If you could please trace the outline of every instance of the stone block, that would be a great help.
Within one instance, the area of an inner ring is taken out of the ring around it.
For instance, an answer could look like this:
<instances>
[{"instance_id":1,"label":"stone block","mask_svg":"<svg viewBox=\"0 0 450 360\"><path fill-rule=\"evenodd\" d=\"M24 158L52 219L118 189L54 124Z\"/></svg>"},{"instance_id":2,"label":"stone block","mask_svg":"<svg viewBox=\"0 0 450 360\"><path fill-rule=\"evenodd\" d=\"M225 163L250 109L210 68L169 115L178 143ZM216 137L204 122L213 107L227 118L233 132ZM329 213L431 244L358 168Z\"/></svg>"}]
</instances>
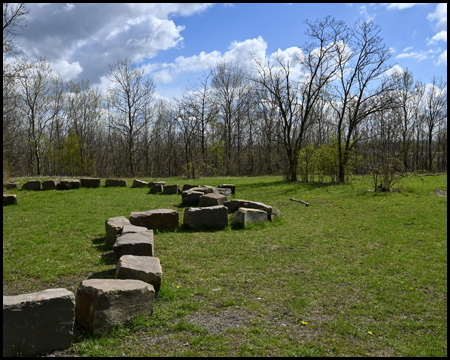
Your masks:
<instances>
[{"instance_id":1,"label":"stone block","mask_svg":"<svg viewBox=\"0 0 450 360\"><path fill-rule=\"evenodd\" d=\"M138 315L151 315L153 312L153 307L155 295L155 291L152 285L139 280L105 279L91 279L82 281L77 290L76 301L76 322L88 331L94 334L100 334L106 332L114 326L126 321L130 320Z\"/></svg>"},{"instance_id":2,"label":"stone block","mask_svg":"<svg viewBox=\"0 0 450 360\"><path fill-rule=\"evenodd\" d=\"M3 194L3 206L13 205L17 205L17 198L15 194Z\"/></svg>"},{"instance_id":3,"label":"stone block","mask_svg":"<svg viewBox=\"0 0 450 360\"><path fill-rule=\"evenodd\" d=\"M23 184L22 186L22 190L28 190L39 191L41 188L41 181L39 180L30 180Z\"/></svg>"},{"instance_id":4,"label":"stone block","mask_svg":"<svg viewBox=\"0 0 450 360\"><path fill-rule=\"evenodd\" d=\"M180 192L180 188L179 184L174 184L176 185L165 185L164 188L164 194L178 194Z\"/></svg>"},{"instance_id":5,"label":"stone block","mask_svg":"<svg viewBox=\"0 0 450 360\"><path fill-rule=\"evenodd\" d=\"M243 227L249 223L256 223L263 222L268 220L267 213L263 210L254 209L250 208L239 208L230 218L230 223L235 226Z\"/></svg>"},{"instance_id":6,"label":"stone block","mask_svg":"<svg viewBox=\"0 0 450 360\"><path fill-rule=\"evenodd\" d=\"M60 180L59 189L63 190L67 190L76 189L80 188L80 184L81 186L80 180L74 179L62 179Z\"/></svg>"},{"instance_id":7,"label":"stone block","mask_svg":"<svg viewBox=\"0 0 450 360\"><path fill-rule=\"evenodd\" d=\"M169 209L157 209L141 212L131 212L129 217L131 225L147 227L147 229L158 230L174 230L179 227L179 215L177 211Z\"/></svg>"},{"instance_id":8,"label":"stone block","mask_svg":"<svg viewBox=\"0 0 450 360\"><path fill-rule=\"evenodd\" d=\"M232 190L229 188L218 188L219 195L220 194L226 196L228 198L230 198L232 195Z\"/></svg>"},{"instance_id":9,"label":"stone block","mask_svg":"<svg viewBox=\"0 0 450 360\"><path fill-rule=\"evenodd\" d=\"M199 202L200 196L204 195L204 192L199 191L195 191L191 189L192 190L187 190L182 192L182 205L185 206L198 206Z\"/></svg>"},{"instance_id":10,"label":"stone block","mask_svg":"<svg viewBox=\"0 0 450 360\"><path fill-rule=\"evenodd\" d=\"M209 193L204 195L200 196L199 201L199 206L202 207L214 206L219 205L223 205L227 201L227 197L223 195L219 194L211 193Z\"/></svg>"},{"instance_id":11,"label":"stone block","mask_svg":"<svg viewBox=\"0 0 450 360\"><path fill-rule=\"evenodd\" d=\"M131 225L124 224L121 235L123 235L131 233L138 233L149 230L146 227Z\"/></svg>"},{"instance_id":12,"label":"stone block","mask_svg":"<svg viewBox=\"0 0 450 360\"><path fill-rule=\"evenodd\" d=\"M101 178L82 178L81 180L80 178L81 187L90 188L96 188L100 187Z\"/></svg>"},{"instance_id":13,"label":"stone block","mask_svg":"<svg viewBox=\"0 0 450 360\"><path fill-rule=\"evenodd\" d=\"M7 181L3 182L3 187L9 190L10 189L19 189L19 182L10 181Z\"/></svg>"},{"instance_id":14,"label":"stone block","mask_svg":"<svg viewBox=\"0 0 450 360\"><path fill-rule=\"evenodd\" d=\"M230 189L232 194L235 194L235 184L222 184L217 187L224 189L222 188L226 188Z\"/></svg>"},{"instance_id":15,"label":"stone block","mask_svg":"<svg viewBox=\"0 0 450 360\"><path fill-rule=\"evenodd\" d=\"M60 182L59 180L55 179L50 179L42 182L42 190L53 190L57 189Z\"/></svg>"},{"instance_id":16,"label":"stone block","mask_svg":"<svg viewBox=\"0 0 450 360\"><path fill-rule=\"evenodd\" d=\"M124 216L121 216L112 218L106 220L105 224L106 234L106 243L110 245L114 245L118 237L122 235L122 232L124 225L129 225L130 221Z\"/></svg>"},{"instance_id":17,"label":"stone block","mask_svg":"<svg viewBox=\"0 0 450 360\"><path fill-rule=\"evenodd\" d=\"M182 190L182 192L189 190L193 188L200 187L200 185L196 185L184 184Z\"/></svg>"},{"instance_id":18,"label":"stone block","mask_svg":"<svg viewBox=\"0 0 450 360\"><path fill-rule=\"evenodd\" d=\"M206 207L193 208L189 208L185 209L183 224L191 229L204 228L222 229L228 225L228 211L226 207L221 205L216 206Z\"/></svg>"},{"instance_id":19,"label":"stone block","mask_svg":"<svg viewBox=\"0 0 450 360\"><path fill-rule=\"evenodd\" d=\"M153 285L156 294L158 293L161 285L162 275L162 270L159 258L155 257L143 256L123 255L118 262L116 273L116 279L133 279L140 280Z\"/></svg>"},{"instance_id":20,"label":"stone block","mask_svg":"<svg viewBox=\"0 0 450 360\"><path fill-rule=\"evenodd\" d=\"M13 296L3 296L3 357L9 357L19 355L34 356L67 348L72 343L75 315L75 298L73 293L63 288L54 288L32 293L24 294Z\"/></svg>"},{"instance_id":21,"label":"stone block","mask_svg":"<svg viewBox=\"0 0 450 360\"><path fill-rule=\"evenodd\" d=\"M154 182L149 182L148 185L149 188L152 188L153 186L160 185L164 187L166 184L166 182L164 181L156 181Z\"/></svg>"},{"instance_id":22,"label":"stone block","mask_svg":"<svg viewBox=\"0 0 450 360\"><path fill-rule=\"evenodd\" d=\"M126 187L127 183L126 180L116 179L106 179L105 183L105 187Z\"/></svg>"},{"instance_id":23,"label":"stone block","mask_svg":"<svg viewBox=\"0 0 450 360\"><path fill-rule=\"evenodd\" d=\"M149 192L150 194L154 194L158 193L163 192L164 188L164 185L160 184L156 184L150 188Z\"/></svg>"},{"instance_id":24,"label":"stone block","mask_svg":"<svg viewBox=\"0 0 450 360\"><path fill-rule=\"evenodd\" d=\"M233 212L237 211L240 207L257 209L265 211L267 214L268 220L273 221L274 217L280 217L282 212L273 207L260 202L256 202L245 200L237 199L232 200L228 201L223 204L227 207L229 212Z\"/></svg>"},{"instance_id":25,"label":"stone block","mask_svg":"<svg viewBox=\"0 0 450 360\"><path fill-rule=\"evenodd\" d=\"M144 181L136 179L135 178L131 187L134 188L140 188L144 187L148 185L148 183Z\"/></svg>"},{"instance_id":26,"label":"stone block","mask_svg":"<svg viewBox=\"0 0 450 360\"><path fill-rule=\"evenodd\" d=\"M121 236L117 238L116 242L113 246L113 250L116 260L119 260L121 256L125 255L148 256L154 256L154 239L152 230L147 230L142 232L136 233L129 233Z\"/></svg>"}]
</instances>

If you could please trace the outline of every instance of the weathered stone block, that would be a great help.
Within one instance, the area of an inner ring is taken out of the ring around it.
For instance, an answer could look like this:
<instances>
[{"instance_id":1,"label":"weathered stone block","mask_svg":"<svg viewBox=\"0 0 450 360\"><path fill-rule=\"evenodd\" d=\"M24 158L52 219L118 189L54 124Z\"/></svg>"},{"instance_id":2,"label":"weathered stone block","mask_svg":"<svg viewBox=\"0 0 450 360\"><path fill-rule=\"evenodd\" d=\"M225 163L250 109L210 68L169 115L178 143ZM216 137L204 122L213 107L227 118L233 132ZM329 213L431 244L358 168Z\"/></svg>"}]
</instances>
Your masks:
<instances>
[{"instance_id":1,"label":"weathered stone block","mask_svg":"<svg viewBox=\"0 0 450 360\"><path fill-rule=\"evenodd\" d=\"M3 357L9 357L19 355L33 356L67 348L72 342L75 314L75 298L73 293L63 288L54 288L32 293L24 294L13 296L3 296Z\"/></svg>"},{"instance_id":2,"label":"weathered stone block","mask_svg":"<svg viewBox=\"0 0 450 360\"><path fill-rule=\"evenodd\" d=\"M81 187L92 188L96 188L100 187L101 178L82 178L81 180L80 178Z\"/></svg>"},{"instance_id":3,"label":"weathered stone block","mask_svg":"<svg viewBox=\"0 0 450 360\"><path fill-rule=\"evenodd\" d=\"M167 194L178 194L180 192L180 188L179 184L174 184L176 185L165 185L164 188L164 193Z\"/></svg>"},{"instance_id":4,"label":"weathered stone block","mask_svg":"<svg viewBox=\"0 0 450 360\"><path fill-rule=\"evenodd\" d=\"M161 192L163 192L164 189L164 185L160 184L155 184L157 185L152 186L149 191L150 194L155 194Z\"/></svg>"},{"instance_id":5,"label":"weathered stone block","mask_svg":"<svg viewBox=\"0 0 450 360\"><path fill-rule=\"evenodd\" d=\"M143 212L134 212L130 213L130 223L133 225L146 227L147 229L158 230L173 230L179 227L179 215L177 211L169 209L156 209Z\"/></svg>"},{"instance_id":6,"label":"weathered stone block","mask_svg":"<svg viewBox=\"0 0 450 360\"><path fill-rule=\"evenodd\" d=\"M126 180L116 179L106 179L105 183L105 187L126 187L127 183Z\"/></svg>"},{"instance_id":7,"label":"weathered stone block","mask_svg":"<svg viewBox=\"0 0 450 360\"><path fill-rule=\"evenodd\" d=\"M156 294L158 293L161 285L162 275L162 270L159 258L155 257L143 256L123 255L119 260L117 267L116 274L116 279L133 279L140 280L153 285Z\"/></svg>"},{"instance_id":8,"label":"weathered stone block","mask_svg":"<svg viewBox=\"0 0 450 360\"><path fill-rule=\"evenodd\" d=\"M138 233L149 230L145 227L132 225L127 225L127 224L123 226L122 232L121 234L123 235L131 233Z\"/></svg>"},{"instance_id":9,"label":"weathered stone block","mask_svg":"<svg viewBox=\"0 0 450 360\"><path fill-rule=\"evenodd\" d=\"M268 220L267 213L263 210L254 209L250 208L239 208L230 218L230 224L237 226L242 227L249 223L256 223L263 222Z\"/></svg>"},{"instance_id":10,"label":"weathered stone block","mask_svg":"<svg viewBox=\"0 0 450 360\"><path fill-rule=\"evenodd\" d=\"M182 192L189 190L193 188L200 187L200 185L196 185L184 184L182 190Z\"/></svg>"},{"instance_id":11,"label":"weathered stone block","mask_svg":"<svg viewBox=\"0 0 450 360\"><path fill-rule=\"evenodd\" d=\"M3 194L3 206L13 205L17 205L17 198L15 194Z\"/></svg>"},{"instance_id":12,"label":"weathered stone block","mask_svg":"<svg viewBox=\"0 0 450 360\"><path fill-rule=\"evenodd\" d=\"M185 209L183 224L188 227L193 229L202 228L213 228L220 229L226 227L228 224L228 209L224 206L219 205L217 206L205 207L193 208L189 208Z\"/></svg>"},{"instance_id":13,"label":"weathered stone block","mask_svg":"<svg viewBox=\"0 0 450 360\"><path fill-rule=\"evenodd\" d=\"M122 232L124 225L129 225L130 221L124 216L121 216L112 218L106 220L105 224L106 234L106 243L110 245L114 245L118 237L122 235Z\"/></svg>"},{"instance_id":14,"label":"weathered stone block","mask_svg":"<svg viewBox=\"0 0 450 360\"><path fill-rule=\"evenodd\" d=\"M151 188L154 186L158 185L165 186L166 184L166 182L164 181L157 181L155 182L150 182L148 183L148 187Z\"/></svg>"},{"instance_id":15,"label":"weathered stone block","mask_svg":"<svg viewBox=\"0 0 450 360\"><path fill-rule=\"evenodd\" d=\"M19 182L9 181L5 181L7 182L3 182L3 187L9 190L10 189L17 189L15 188L19 189Z\"/></svg>"},{"instance_id":16,"label":"weathered stone block","mask_svg":"<svg viewBox=\"0 0 450 360\"><path fill-rule=\"evenodd\" d=\"M219 205L223 205L227 201L227 197L220 194L211 193L200 196L199 201L199 206L202 207L214 206Z\"/></svg>"},{"instance_id":17,"label":"weathered stone block","mask_svg":"<svg viewBox=\"0 0 450 360\"><path fill-rule=\"evenodd\" d=\"M30 180L23 184L22 186L22 190L28 190L39 191L41 188L41 181L39 180Z\"/></svg>"},{"instance_id":18,"label":"weathered stone block","mask_svg":"<svg viewBox=\"0 0 450 360\"><path fill-rule=\"evenodd\" d=\"M198 206L199 202L200 196L204 195L204 192L199 191L195 191L191 189L192 190L187 190L182 192L182 205L185 206Z\"/></svg>"},{"instance_id":19,"label":"weathered stone block","mask_svg":"<svg viewBox=\"0 0 450 360\"><path fill-rule=\"evenodd\" d=\"M274 217L280 217L282 212L275 208L260 202L255 202L246 200L236 199L233 200L227 201L224 205L228 208L229 212L233 212L239 209L240 207L257 209L265 211L269 220L273 221Z\"/></svg>"},{"instance_id":20,"label":"weathered stone block","mask_svg":"<svg viewBox=\"0 0 450 360\"><path fill-rule=\"evenodd\" d=\"M226 196L228 198L230 198L232 195L232 190L228 188L218 188L219 195L220 194Z\"/></svg>"},{"instance_id":21,"label":"weathered stone block","mask_svg":"<svg viewBox=\"0 0 450 360\"><path fill-rule=\"evenodd\" d=\"M106 332L113 326L132 319L138 315L152 315L155 293L153 286L140 280L102 279L90 279L83 281L77 289L76 302L76 322L86 329L94 334L100 334Z\"/></svg>"},{"instance_id":22,"label":"weathered stone block","mask_svg":"<svg viewBox=\"0 0 450 360\"><path fill-rule=\"evenodd\" d=\"M121 256L125 255L148 256L154 256L154 239L152 230L147 230L142 232L136 233L129 233L121 236L117 238L116 242L113 246L113 250L116 260L119 260Z\"/></svg>"},{"instance_id":23,"label":"weathered stone block","mask_svg":"<svg viewBox=\"0 0 450 360\"><path fill-rule=\"evenodd\" d=\"M59 187L61 190L65 190L76 189L80 188L80 180L74 179L61 179L60 182Z\"/></svg>"},{"instance_id":24,"label":"weathered stone block","mask_svg":"<svg viewBox=\"0 0 450 360\"><path fill-rule=\"evenodd\" d=\"M60 182L59 180L55 179L49 179L51 180L46 180L42 182L42 190L53 190L57 189L58 185Z\"/></svg>"},{"instance_id":25,"label":"weathered stone block","mask_svg":"<svg viewBox=\"0 0 450 360\"><path fill-rule=\"evenodd\" d=\"M226 188L230 189L232 194L235 194L235 184L222 184L217 187L222 188Z\"/></svg>"},{"instance_id":26,"label":"weathered stone block","mask_svg":"<svg viewBox=\"0 0 450 360\"><path fill-rule=\"evenodd\" d=\"M144 187L148 185L148 183L144 181L136 179L135 178L131 187L134 188L140 188Z\"/></svg>"}]
</instances>

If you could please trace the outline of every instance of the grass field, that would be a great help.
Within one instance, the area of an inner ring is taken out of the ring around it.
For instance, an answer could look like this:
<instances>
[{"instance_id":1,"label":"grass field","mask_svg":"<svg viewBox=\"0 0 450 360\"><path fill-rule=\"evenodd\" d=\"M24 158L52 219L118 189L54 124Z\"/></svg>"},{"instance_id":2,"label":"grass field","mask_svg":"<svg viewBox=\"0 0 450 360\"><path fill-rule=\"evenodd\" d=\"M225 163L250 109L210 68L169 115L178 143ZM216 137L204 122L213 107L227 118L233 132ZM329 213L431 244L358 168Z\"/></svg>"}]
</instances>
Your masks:
<instances>
[{"instance_id":1,"label":"grass field","mask_svg":"<svg viewBox=\"0 0 450 360\"><path fill-rule=\"evenodd\" d=\"M208 178L192 181L179 178L161 179L170 184L197 183L201 185L236 184L235 198L262 202L280 209L283 217L273 222L238 230L227 228L221 231L191 231L182 228L175 232L155 232L155 254L161 261L163 272L162 286L151 317L141 316L101 337L95 337L76 331L72 347L55 355L74 356L447 356L447 196L447 175L432 175L417 179L403 179L398 192L373 193L370 178L356 177L351 185L316 183L284 183L280 177ZM107 254L112 249L105 244L105 220L111 217L128 216L130 212L166 208L178 210L183 219L180 195L147 194L148 189L132 189L130 178L127 188L80 189L65 191L9 191L17 194L18 206L3 207L3 294L10 295L38 291L54 287L64 287L75 293L81 281L90 277L114 277L115 264ZM291 198L306 200L311 206L288 200ZM21 185L28 179L18 179Z\"/></svg>"}]
</instances>

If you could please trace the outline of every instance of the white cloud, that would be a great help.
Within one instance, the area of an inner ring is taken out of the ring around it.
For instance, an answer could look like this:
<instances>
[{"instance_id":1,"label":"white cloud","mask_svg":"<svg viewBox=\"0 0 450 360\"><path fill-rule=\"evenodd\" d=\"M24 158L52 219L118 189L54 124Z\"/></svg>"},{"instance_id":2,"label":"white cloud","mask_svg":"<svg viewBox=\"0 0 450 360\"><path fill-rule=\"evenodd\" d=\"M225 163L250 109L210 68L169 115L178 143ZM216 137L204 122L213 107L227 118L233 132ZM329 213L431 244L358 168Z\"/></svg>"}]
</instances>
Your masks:
<instances>
[{"instance_id":1,"label":"white cloud","mask_svg":"<svg viewBox=\"0 0 450 360\"><path fill-rule=\"evenodd\" d=\"M435 62L434 62L436 66L443 65L447 66L447 50L446 50L442 52L438 58L439 59Z\"/></svg>"},{"instance_id":2,"label":"white cloud","mask_svg":"<svg viewBox=\"0 0 450 360\"><path fill-rule=\"evenodd\" d=\"M436 21L438 22L434 25L436 31L442 30L446 30L447 28L447 4L445 3L441 3L436 6L436 8L435 12L427 14L427 20L431 22L432 23Z\"/></svg>"},{"instance_id":3,"label":"white cloud","mask_svg":"<svg viewBox=\"0 0 450 360\"><path fill-rule=\"evenodd\" d=\"M69 63L68 61L61 59L58 60L50 63L51 68L57 73L60 74L63 81L67 81L71 80L75 78L81 73L82 73L83 69L78 62Z\"/></svg>"},{"instance_id":4,"label":"white cloud","mask_svg":"<svg viewBox=\"0 0 450 360\"><path fill-rule=\"evenodd\" d=\"M369 13L366 6L361 6L360 9L360 15L364 17L365 19L365 21L370 22L374 20L376 16L376 14L375 13L369 14Z\"/></svg>"},{"instance_id":5,"label":"white cloud","mask_svg":"<svg viewBox=\"0 0 450 360\"><path fill-rule=\"evenodd\" d=\"M428 3L385 3L382 5L385 5L388 10L392 10L393 9L397 10L401 10L413 7L419 5L425 5Z\"/></svg>"},{"instance_id":6,"label":"white cloud","mask_svg":"<svg viewBox=\"0 0 450 360\"><path fill-rule=\"evenodd\" d=\"M413 47L408 47L406 48L402 51L403 53L413 49Z\"/></svg>"},{"instance_id":7,"label":"white cloud","mask_svg":"<svg viewBox=\"0 0 450 360\"><path fill-rule=\"evenodd\" d=\"M394 73L398 73L400 74L404 72L403 68L396 64L396 65L393 66L393 67L386 71L386 75L390 76L390 75Z\"/></svg>"},{"instance_id":8,"label":"white cloud","mask_svg":"<svg viewBox=\"0 0 450 360\"><path fill-rule=\"evenodd\" d=\"M432 45L438 42L439 41L443 41L447 42L447 31L443 30L444 31L441 31L432 37L427 43L428 45Z\"/></svg>"},{"instance_id":9,"label":"white cloud","mask_svg":"<svg viewBox=\"0 0 450 360\"><path fill-rule=\"evenodd\" d=\"M396 56L396 59L406 58L410 58L417 59L420 61L427 59L428 57L426 53L427 52L421 51L417 51L419 52L415 52L403 53Z\"/></svg>"}]
</instances>

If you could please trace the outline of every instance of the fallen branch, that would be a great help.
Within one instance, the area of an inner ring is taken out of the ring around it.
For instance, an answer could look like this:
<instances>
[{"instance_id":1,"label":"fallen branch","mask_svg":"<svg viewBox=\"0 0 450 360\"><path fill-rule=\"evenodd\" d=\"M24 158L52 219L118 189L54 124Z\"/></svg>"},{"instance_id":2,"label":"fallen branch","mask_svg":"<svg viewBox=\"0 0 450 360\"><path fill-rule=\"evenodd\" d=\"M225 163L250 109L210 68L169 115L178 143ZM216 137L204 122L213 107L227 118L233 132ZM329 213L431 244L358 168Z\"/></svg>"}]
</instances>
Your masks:
<instances>
[{"instance_id":1,"label":"fallen branch","mask_svg":"<svg viewBox=\"0 0 450 360\"><path fill-rule=\"evenodd\" d=\"M306 205L307 206L309 206L309 203L302 200L298 200L293 198L290 198L290 200L300 202Z\"/></svg>"}]
</instances>

